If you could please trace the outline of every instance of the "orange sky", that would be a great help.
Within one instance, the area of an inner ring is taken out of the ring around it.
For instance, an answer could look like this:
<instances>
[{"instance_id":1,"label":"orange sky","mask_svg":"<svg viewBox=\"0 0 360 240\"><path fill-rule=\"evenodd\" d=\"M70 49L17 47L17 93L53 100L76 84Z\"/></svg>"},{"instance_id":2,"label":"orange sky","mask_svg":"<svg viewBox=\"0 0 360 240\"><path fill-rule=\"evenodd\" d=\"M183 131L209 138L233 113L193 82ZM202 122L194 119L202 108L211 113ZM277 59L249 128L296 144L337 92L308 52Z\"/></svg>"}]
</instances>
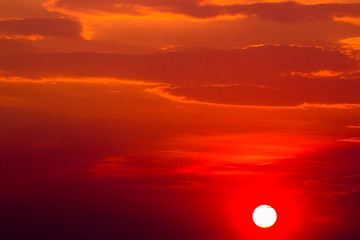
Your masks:
<instances>
[{"instance_id":1,"label":"orange sky","mask_svg":"<svg viewBox=\"0 0 360 240\"><path fill-rule=\"evenodd\" d=\"M277 1L239 0L14 0L0 0L0 149L1 193L0 204L5 209L1 214L0 239L38 239L140 240L144 239L201 240L269 239L286 240L334 240L359 238L360 154L360 0ZM252 211L260 204L272 205L278 213L278 221L271 229L259 229L251 220Z\"/></svg>"}]
</instances>

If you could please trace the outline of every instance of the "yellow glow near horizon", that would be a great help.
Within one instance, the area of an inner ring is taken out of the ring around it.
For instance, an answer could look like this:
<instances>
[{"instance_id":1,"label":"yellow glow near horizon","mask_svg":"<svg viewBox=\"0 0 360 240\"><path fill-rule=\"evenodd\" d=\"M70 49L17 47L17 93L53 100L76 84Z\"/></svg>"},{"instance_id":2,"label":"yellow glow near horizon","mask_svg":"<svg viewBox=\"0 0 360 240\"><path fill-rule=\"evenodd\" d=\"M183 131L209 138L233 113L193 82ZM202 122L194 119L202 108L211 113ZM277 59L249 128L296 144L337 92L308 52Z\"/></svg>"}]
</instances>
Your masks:
<instances>
[{"instance_id":1,"label":"yellow glow near horizon","mask_svg":"<svg viewBox=\"0 0 360 240\"><path fill-rule=\"evenodd\" d=\"M267 205L261 205L255 209L252 216L253 218L254 223L258 226L262 228L267 228L273 226L277 219L277 215L276 212L271 206Z\"/></svg>"}]
</instances>

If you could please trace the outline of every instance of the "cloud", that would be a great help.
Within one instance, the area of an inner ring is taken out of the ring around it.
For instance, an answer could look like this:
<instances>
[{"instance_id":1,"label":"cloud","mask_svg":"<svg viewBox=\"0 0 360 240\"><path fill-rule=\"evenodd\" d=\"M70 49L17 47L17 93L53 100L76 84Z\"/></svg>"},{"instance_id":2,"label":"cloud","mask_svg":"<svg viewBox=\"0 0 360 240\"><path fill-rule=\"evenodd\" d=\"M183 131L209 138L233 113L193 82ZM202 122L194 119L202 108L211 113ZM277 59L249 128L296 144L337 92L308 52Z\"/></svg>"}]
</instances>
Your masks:
<instances>
[{"instance_id":1,"label":"cloud","mask_svg":"<svg viewBox=\"0 0 360 240\"><path fill-rule=\"evenodd\" d=\"M105 53L78 52L66 53L38 54L8 57L0 59L2 70L18 76L55 77L67 76L100 77L113 77L131 79L137 79L160 82L173 83L180 85L207 84L261 83L275 81L274 76L278 77L295 72L317 72L323 70L337 72L352 71L358 69L358 64L356 60L340 52L316 47L286 46L265 45L230 51L213 51L209 50L193 52L186 52L138 55L129 55ZM286 80L279 80L276 85L286 84Z\"/></svg>"},{"instance_id":2,"label":"cloud","mask_svg":"<svg viewBox=\"0 0 360 240\"><path fill-rule=\"evenodd\" d=\"M294 2L282 2L280 3L260 3L248 5L238 6L239 11L243 11L250 15L255 15L261 18L275 21L286 22L294 22L310 20L311 21L325 19L331 19L338 16L349 16L354 17L359 16L360 8L360 4L327 4L305 5Z\"/></svg>"},{"instance_id":3,"label":"cloud","mask_svg":"<svg viewBox=\"0 0 360 240\"><path fill-rule=\"evenodd\" d=\"M48 18L61 17L62 15L58 13L52 12L47 11L42 5L44 2L44 0L13 0L11 1L1 1L1 3L0 14L1 18L5 18L9 19L14 18Z\"/></svg>"},{"instance_id":4,"label":"cloud","mask_svg":"<svg viewBox=\"0 0 360 240\"><path fill-rule=\"evenodd\" d=\"M351 190L353 191L338 192L330 194L328 197L333 199L336 198L343 198L345 196L352 195L356 194L357 196L360 192L360 190Z\"/></svg>"},{"instance_id":5,"label":"cloud","mask_svg":"<svg viewBox=\"0 0 360 240\"><path fill-rule=\"evenodd\" d=\"M208 86L212 90L203 92L196 87L176 87L172 88L167 86L161 86L148 88L144 90L147 92L178 103L196 104L221 107L240 108L272 109L304 109L302 110L311 109L356 109L360 108L360 104L356 103L322 103L306 102L307 100L301 96L291 96L279 95L269 97L269 95L265 96L258 92L250 91L245 91L247 95L239 95L239 92L244 92L244 90L237 91L237 85L229 86L218 86ZM218 88L220 88L225 87L228 89L218 91ZM235 89L231 88L235 86ZM209 95L210 92L213 95Z\"/></svg>"},{"instance_id":6,"label":"cloud","mask_svg":"<svg viewBox=\"0 0 360 240\"><path fill-rule=\"evenodd\" d=\"M360 82L355 78L347 77L346 82L341 76L359 69L357 60L339 51L325 49L317 47L262 45L231 51L166 52L168 53L141 55L130 55L103 53L88 53L84 52L41 54L25 54L21 56L9 56L0 58L1 70L7 75L34 78L74 78L78 77L95 78L112 78L142 81L158 84L157 88L150 88L146 91L180 102L206 103L230 105L269 106L313 106L321 104L346 107L360 103ZM294 71L304 73L302 76L294 75ZM310 74L308 78L306 73Z\"/></svg>"},{"instance_id":7,"label":"cloud","mask_svg":"<svg viewBox=\"0 0 360 240\"><path fill-rule=\"evenodd\" d=\"M360 25L360 19L358 16L357 18L353 17L336 17L335 16L334 21L337 21L344 22L356 25Z\"/></svg>"},{"instance_id":8,"label":"cloud","mask_svg":"<svg viewBox=\"0 0 360 240\"><path fill-rule=\"evenodd\" d=\"M359 51L360 49L360 37L354 37L352 38L348 38L340 40L339 43L345 48L351 49Z\"/></svg>"},{"instance_id":9,"label":"cloud","mask_svg":"<svg viewBox=\"0 0 360 240\"><path fill-rule=\"evenodd\" d=\"M82 26L78 21L62 18L27 18L23 19L12 19L0 20L0 35L10 36L32 36L37 35L45 37L50 37L73 38L81 38Z\"/></svg>"},{"instance_id":10,"label":"cloud","mask_svg":"<svg viewBox=\"0 0 360 240\"><path fill-rule=\"evenodd\" d=\"M360 125L350 125L346 127L350 128L353 128L360 129Z\"/></svg>"},{"instance_id":11,"label":"cloud","mask_svg":"<svg viewBox=\"0 0 360 240\"><path fill-rule=\"evenodd\" d=\"M225 5L207 4L199 0L174 0L170 1L162 0L145 0L121 1L109 0L98 2L99 1L73 0L59 0L57 1L51 1L47 6L50 10L67 11L72 11L85 12L94 14L98 14L102 12L137 15L146 14L152 11L167 13L183 14L195 18L211 18L223 15L236 15L240 14L250 16L255 16L273 21L288 22L295 22L309 20L331 19L335 17L358 17L360 10L360 4L354 3L350 4L332 3L305 5L295 2L276 2L266 3L238 4Z\"/></svg>"},{"instance_id":12,"label":"cloud","mask_svg":"<svg viewBox=\"0 0 360 240\"><path fill-rule=\"evenodd\" d=\"M347 142L352 143L360 143L360 138L358 137L352 137L350 138L338 140L339 141Z\"/></svg>"},{"instance_id":13,"label":"cloud","mask_svg":"<svg viewBox=\"0 0 360 240\"><path fill-rule=\"evenodd\" d=\"M29 53L33 51L34 49L30 46L26 45L23 43L17 40L0 38L0 56L3 54L20 54Z\"/></svg>"},{"instance_id":14,"label":"cloud","mask_svg":"<svg viewBox=\"0 0 360 240\"><path fill-rule=\"evenodd\" d=\"M266 87L249 85L209 86L201 86L181 87L171 88L166 91L171 95L176 96L183 96L189 99L194 99L201 102L209 102L233 105L246 105L269 106L298 106L305 103L309 103L342 104L340 103L360 104L360 98L356 92L360 92L360 86L357 79L351 80L345 83L342 79L335 79L329 80L320 78L315 80L311 79L296 79L287 78L288 83L283 83L282 86L270 87ZM269 81L270 86L277 83ZM323 89L319 95L319 89ZM339 92L334 92L335 88Z\"/></svg>"},{"instance_id":15,"label":"cloud","mask_svg":"<svg viewBox=\"0 0 360 240\"><path fill-rule=\"evenodd\" d=\"M316 184L320 183L335 184L349 184L354 185L352 184L360 185L360 175L350 175L348 176L333 177L329 177L313 180L309 180L304 182L304 184Z\"/></svg>"}]
</instances>

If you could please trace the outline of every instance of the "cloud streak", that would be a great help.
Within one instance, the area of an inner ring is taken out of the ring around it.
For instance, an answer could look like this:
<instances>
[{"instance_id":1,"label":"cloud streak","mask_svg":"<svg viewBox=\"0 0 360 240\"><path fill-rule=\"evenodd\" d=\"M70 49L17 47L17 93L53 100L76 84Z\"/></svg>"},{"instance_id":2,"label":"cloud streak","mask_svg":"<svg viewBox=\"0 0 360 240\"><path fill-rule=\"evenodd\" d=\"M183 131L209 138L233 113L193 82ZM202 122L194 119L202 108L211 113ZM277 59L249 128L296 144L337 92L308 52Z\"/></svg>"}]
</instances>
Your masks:
<instances>
[{"instance_id":1,"label":"cloud streak","mask_svg":"<svg viewBox=\"0 0 360 240\"><path fill-rule=\"evenodd\" d=\"M120 1L109 0L98 2L93 1L91 2L83 0L58 0L47 3L47 7L53 11L74 11L95 14L105 13L135 15L141 15L148 14L152 12L157 12L178 14L182 14L190 17L203 19L226 15L237 15L241 14L251 17L255 16L264 19L275 21L292 23L302 21L312 21L324 19L332 19L336 17L359 17L360 8L360 4L355 3L349 4L326 3L322 4L304 5L300 3L290 1L288 2L279 2L225 5L207 4L199 0L174 0L170 1L158 0L146 0Z\"/></svg>"}]
</instances>

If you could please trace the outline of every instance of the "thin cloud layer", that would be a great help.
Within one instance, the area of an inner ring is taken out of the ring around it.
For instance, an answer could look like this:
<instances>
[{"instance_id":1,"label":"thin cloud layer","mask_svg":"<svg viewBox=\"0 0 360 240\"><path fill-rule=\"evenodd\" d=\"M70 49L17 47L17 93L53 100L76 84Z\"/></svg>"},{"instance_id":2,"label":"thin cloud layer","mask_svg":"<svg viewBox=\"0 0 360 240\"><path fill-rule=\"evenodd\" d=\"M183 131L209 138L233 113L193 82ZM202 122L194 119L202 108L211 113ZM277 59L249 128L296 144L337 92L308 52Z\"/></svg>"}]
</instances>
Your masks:
<instances>
[{"instance_id":1,"label":"thin cloud layer","mask_svg":"<svg viewBox=\"0 0 360 240\"><path fill-rule=\"evenodd\" d=\"M13 36L30 36L37 35L45 37L50 37L73 38L81 38L82 26L78 21L62 18L48 18L50 19L42 18L26 18L24 19L12 19L0 20L0 35L4 35L10 38Z\"/></svg>"},{"instance_id":2,"label":"thin cloud layer","mask_svg":"<svg viewBox=\"0 0 360 240\"><path fill-rule=\"evenodd\" d=\"M11 56L1 59L1 69L15 76L31 75L37 77L46 77L77 76L112 77L138 79L160 82L175 83L180 85L203 84L229 84L249 82L266 82L268 78L299 72L318 72L324 70L335 72L353 71L358 69L357 60L341 52L314 47L288 46L278 46L267 45L263 46L230 51L206 51L137 55L129 55L105 53L89 53L83 52L24 55L20 60L17 56ZM143 71L137 71L141 65Z\"/></svg>"},{"instance_id":3,"label":"thin cloud layer","mask_svg":"<svg viewBox=\"0 0 360 240\"><path fill-rule=\"evenodd\" d=\"M360 98L358 94L360 90L360 84L358 79L349 79L344 83L344 79L334 78L329 79L319 78L314 79L296 78L297 79L284 78L280 85L275 82L269 81L268 86L254 86L250 85L226 86L216 86L180 87L167 90L169 93L176 96L184 96L190 99L194 99L203 102L209 102L234 105L248 105L271 106L298 106L305 103L318 104L340 104L344 103L353 104L360 104ZM319 88L322 91L319 93Z\"/></svg>"}]
</instances>

